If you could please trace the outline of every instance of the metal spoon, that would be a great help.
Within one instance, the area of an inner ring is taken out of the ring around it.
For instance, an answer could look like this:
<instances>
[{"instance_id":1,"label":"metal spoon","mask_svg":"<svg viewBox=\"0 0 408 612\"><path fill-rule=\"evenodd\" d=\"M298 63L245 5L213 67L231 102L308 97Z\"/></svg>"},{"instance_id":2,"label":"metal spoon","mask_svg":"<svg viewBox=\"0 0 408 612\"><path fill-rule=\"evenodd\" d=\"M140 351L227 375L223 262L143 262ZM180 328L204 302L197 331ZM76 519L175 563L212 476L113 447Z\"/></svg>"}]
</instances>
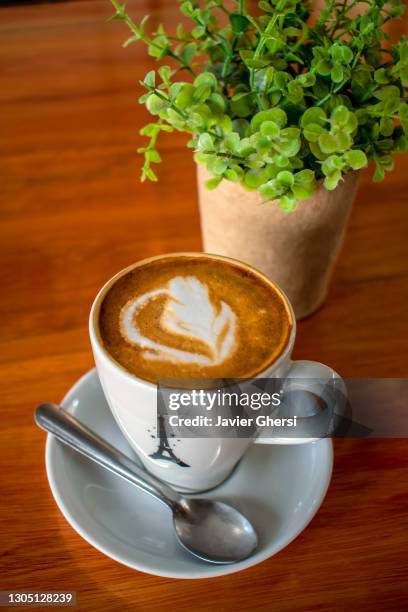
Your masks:
<instances>
[{"instance_id":1,"label":"metal spoon","mask_svg":"<svg viewBox=\"0 0 408 612\"><path fill-rule=\"evenodd\" d=\"M135 462L87 428L74 417L55 404L45 403L36 408L35 419L38 426L51 433L62 442L114 473L129 481L166 504L172 510L175 532L181 545L194 555L205 561L220 564L234 563L245 559L253 553L257 546L257 535L251 523L240 513L228 504L203 498L186 498L169 486L137 466Z\"/></svg>"}]
</instances>

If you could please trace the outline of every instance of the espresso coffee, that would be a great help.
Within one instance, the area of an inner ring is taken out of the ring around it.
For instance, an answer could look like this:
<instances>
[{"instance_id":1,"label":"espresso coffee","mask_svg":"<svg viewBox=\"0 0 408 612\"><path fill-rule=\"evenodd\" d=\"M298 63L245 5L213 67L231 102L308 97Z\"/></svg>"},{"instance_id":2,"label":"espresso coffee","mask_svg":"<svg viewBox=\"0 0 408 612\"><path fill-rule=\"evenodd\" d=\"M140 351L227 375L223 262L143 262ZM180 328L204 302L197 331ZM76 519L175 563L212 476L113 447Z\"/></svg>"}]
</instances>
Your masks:
<instances>
[{"instance_id":1,"label":"espresso coffee","mask_svg":"<svg viewBox=\"0 0 408 612\"><path fill-rule=\"evenodd\" d=\"M147 381L155 382L162 379L247 378L263 372L281 355L288 343L293 323L291 313L279 290L262 276L244 265L225 259L199 254L195 255L171 255L153 259L137 265L118 278L108 290L101 305L99 316L99 331L103 347L113 359L130 373Z\"/></svg>"}]
</instances>

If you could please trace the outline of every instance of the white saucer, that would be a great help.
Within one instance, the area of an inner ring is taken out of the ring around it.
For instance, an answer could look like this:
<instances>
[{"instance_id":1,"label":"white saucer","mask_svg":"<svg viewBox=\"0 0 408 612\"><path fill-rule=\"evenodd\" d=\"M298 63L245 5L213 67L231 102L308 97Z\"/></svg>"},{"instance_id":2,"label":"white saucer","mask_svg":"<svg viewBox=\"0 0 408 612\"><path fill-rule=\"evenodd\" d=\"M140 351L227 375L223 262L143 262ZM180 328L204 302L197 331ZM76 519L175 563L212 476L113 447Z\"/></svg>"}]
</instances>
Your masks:
<instances>
[{"instance_id":1,"label":"white saucer","mask_svg":"<svg viewBox=\"0 0 408 612\"><path fill-rule=\"evenodd\" d=\"M163 504L65 446L49 435L46 447L46 467L50 486L59 508L73 528L94 547L113 559L129 567L155 575L177 578L204 578L229 574L252 566L270 557L290 543L307 525L318 509L326 493L331 477L333 455L331 439L297 446L253 446L227 481L206 495L229 502L240 510L252 521L259 535L259 549L249 559L234 565L212 565L201 561L190 555L178 545L173 530L170 512ZM83 422L129 455L133 454L115 423L104 398L96 373L94 369L81 378L64 398L62 405Z\"/></svg>"}]
</instances>

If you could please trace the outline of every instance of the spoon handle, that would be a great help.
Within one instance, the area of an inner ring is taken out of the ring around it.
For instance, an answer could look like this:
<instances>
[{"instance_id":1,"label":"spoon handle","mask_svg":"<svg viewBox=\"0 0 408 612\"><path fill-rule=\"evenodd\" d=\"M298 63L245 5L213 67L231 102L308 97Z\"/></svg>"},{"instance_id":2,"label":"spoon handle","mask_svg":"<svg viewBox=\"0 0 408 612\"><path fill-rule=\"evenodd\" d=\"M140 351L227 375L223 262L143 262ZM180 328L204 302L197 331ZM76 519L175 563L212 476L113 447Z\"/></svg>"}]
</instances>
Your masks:
<instances>
[{"instance_id":1,"label":"spoon handle","mask_svg":"<svg viewBox=\"0 0 408 612\"><path fill-rule=\"evenodd\" d=\"M56 404L44 403L37 407L35 411L35 422L41 428L52 434L62 442L97 463L154 496L172 508L175 504L181 500L181 496L172 488L137 466L135 462L89 429L73 416Z\"/></svg>"}]
</instances>

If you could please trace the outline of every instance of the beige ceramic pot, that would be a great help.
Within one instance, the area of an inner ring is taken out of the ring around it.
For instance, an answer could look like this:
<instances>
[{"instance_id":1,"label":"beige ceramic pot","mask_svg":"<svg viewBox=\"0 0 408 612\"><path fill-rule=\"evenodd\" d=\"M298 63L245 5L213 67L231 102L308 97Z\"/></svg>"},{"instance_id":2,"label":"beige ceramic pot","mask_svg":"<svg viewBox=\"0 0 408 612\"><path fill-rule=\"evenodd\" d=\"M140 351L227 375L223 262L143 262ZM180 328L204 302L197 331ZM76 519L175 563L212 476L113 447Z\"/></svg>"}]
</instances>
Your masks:
<instances>
[{"instance_id":1,"label":"beige ceramic pot","mask_svg":"<svg viewBox=\"0 0 408 612\"><path fill-rule=\"evenodd\" d=\"M279 209L276 202L263 202L258 192L244 190L239 184L223 180L215 190L207 190L204 182L210 177L204 165L197 165L199 202L204 250L209 253L225 255L248 263L266 274L282 288L291 302L298 320L316 311L325 299L331 274L344 236L348 218L357 188L358 172L350 172L334 191L327 191L320 183L314 196L309 200L300 202L296 210L289 214Z\"/></svg>"}]
</instances>

